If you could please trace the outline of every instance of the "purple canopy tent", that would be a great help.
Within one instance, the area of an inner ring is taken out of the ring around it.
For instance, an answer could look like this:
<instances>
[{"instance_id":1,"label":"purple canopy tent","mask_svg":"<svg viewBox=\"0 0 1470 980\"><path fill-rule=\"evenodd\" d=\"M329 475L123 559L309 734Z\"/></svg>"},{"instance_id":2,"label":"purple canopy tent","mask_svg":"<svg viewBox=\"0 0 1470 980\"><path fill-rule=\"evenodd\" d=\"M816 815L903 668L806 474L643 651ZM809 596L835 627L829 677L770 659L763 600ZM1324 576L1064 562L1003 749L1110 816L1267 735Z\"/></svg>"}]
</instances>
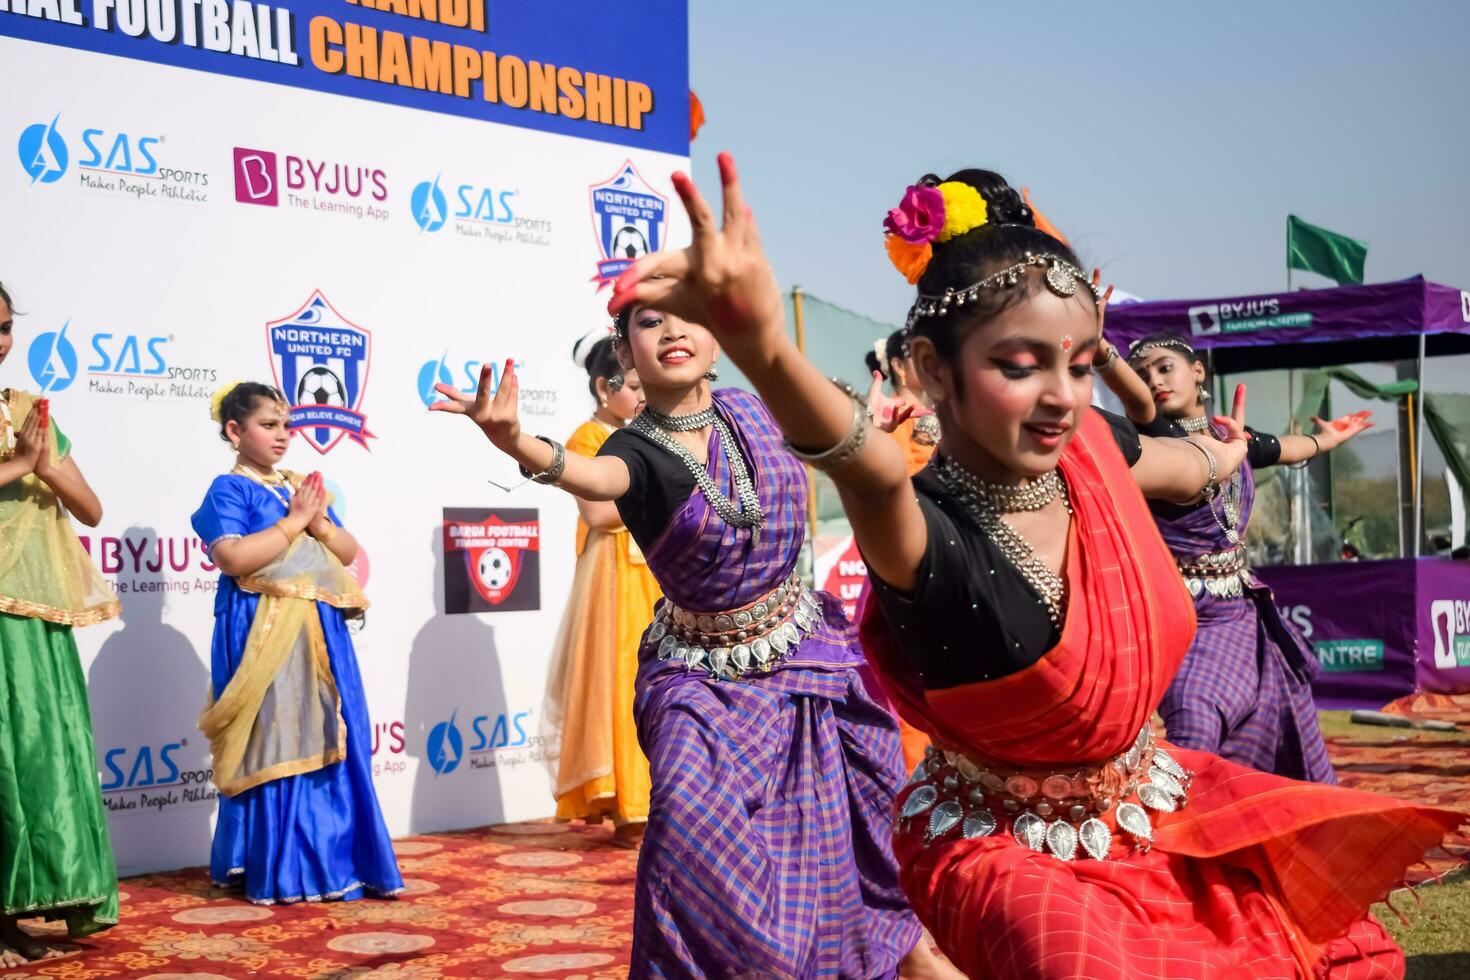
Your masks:
<instances>
[{"instance_id":1,"label":"purple canopy tent","mask_svg":"<svg viewBox=\"0 0 1470 980\"><path fill-rule=\"evenodd\" d=\"M1123 347L1141 337L1161 331L1184 335L1198 348L1263 347L1458 333L1470 338L1470 292L1414 278L1387 283L1215 299L1131 303L1108 309L1107 330L1110 339Z\"/></svg>"},{"instance_id":2,"label":"purple canopy tent","mask_svg":"<svg viewBox=\"0 0 1470 980\"><path fill-rule=\"evenodd\" d=\"M1418 557L1421 531L1422 452L1403 454L1415 499L1403 502L1403 559L1258 568L1285 613L1311 639L1324 670L1315 688L1320 704L1333 707L1374 707L1417 690L1445 693L1470 693L1470 562ZM1388 283L1215 299L1131 303L1108 309L1106 329L1109 339L1121 347L1150 334L1165 332L1181 335L1206 354L1216 375L1280 368L1315 368L1373 360L1417 360L1416 381L1422 378L1425 356L1470 352L1470 292L1414 278ZM1417 397L1403 419L1422 446L1423 399Z\"/></svg>"}]
</instances>

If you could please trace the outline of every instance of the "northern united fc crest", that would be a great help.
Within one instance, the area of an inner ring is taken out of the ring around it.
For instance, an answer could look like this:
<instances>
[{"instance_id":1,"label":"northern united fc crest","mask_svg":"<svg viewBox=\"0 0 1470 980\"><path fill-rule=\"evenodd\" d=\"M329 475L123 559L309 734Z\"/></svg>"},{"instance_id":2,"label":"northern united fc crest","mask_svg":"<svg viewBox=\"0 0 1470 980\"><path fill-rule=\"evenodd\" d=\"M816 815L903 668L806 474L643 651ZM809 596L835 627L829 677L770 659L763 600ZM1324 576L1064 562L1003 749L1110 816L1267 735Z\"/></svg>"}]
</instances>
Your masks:
<instances>
[{"instance_id":1,"label":"northern united fc crest","mask_svg":"<svg viewBox=\"0 0 1470 980\"><path fill-rule=\"evenodd\" d=\"M450 614L539 609L539 517L534 509L445 508L443 514L443 535L446 612Z\"/></svg>"},{"instance_id":2,"label":"northern united fc crest","mask_svg":"<svg viewBox=\"0 0 1470 980\"><path fill-rule=\"evenodd\" d=\"M591 208L595 232L602 257L593 280L600 290L614 281L628 266L644 255L663 249L668 200L648 186L629 159L608 181L590 187Z\"/></svg>"},{"instance_id":3,"label":"northern united fc crest","mask_svg":"<svg viewBox=\"0 0 1470 980\"><path fill-rule=\"evenodd\" d=\"M275 380L290 405L290 428L324 455L345 437L367 448L367 439L372 437L361 409L371 360L371 333L342 317L318 289L295 314L266 324L269 348Z\"/></svg>"}]
</instances>

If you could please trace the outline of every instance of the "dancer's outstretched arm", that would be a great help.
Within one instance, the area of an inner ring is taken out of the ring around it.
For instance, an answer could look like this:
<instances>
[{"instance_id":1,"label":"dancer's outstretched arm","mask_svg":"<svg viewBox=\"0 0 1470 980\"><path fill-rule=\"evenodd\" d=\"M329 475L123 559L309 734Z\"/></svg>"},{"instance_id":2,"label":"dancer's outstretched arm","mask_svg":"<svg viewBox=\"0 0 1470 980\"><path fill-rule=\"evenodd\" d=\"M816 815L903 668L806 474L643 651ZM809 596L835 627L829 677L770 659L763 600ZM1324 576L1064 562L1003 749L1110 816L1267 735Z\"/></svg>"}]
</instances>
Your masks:
<instances>
[{"instance_id":1,"label":"dancer's outstretched arm","mask_svg":"<svg viewBox=\"0 0 1470 980\"><path fill-rule=\"evenodd\" d=\"M721 153L719 161L724 197L721 226L687 175L675 172L672 180L691 221L694 242L685 250L646 256L629 268L619 280L609 307L615 312L633 304L650 306L707 326L756 388L792 445L810 452L823 452L846 440L853 427L854 400L831 384L795 347L783 328L783 306L774 275L763 252L753 215L744 202L732 157ZM900 590L912 590L928 539L924 519L895 440L869 438L849 461L831 473L867 564L881 579ZM1206 455L1175 440L1145 440L1142 472L1134 474L1146 494L1176 501L1197 498L1210 470ZM1229 476L1245 457L1244 444L1194 437L1216 457L1216 478Z\"/></svg>"},{"instance_id":2,"label":"dancer's outstretched arm","mask_svg":"<svg viewBox=\"0 0 1470 980\"><path fill-rule=\"evenodd\" d=\"M765 257L753 217L742 197L732 158L723 153L718 160L725 193L722 228L686 174L676 173L672 179L691 221L694 243L684 251L659 253L638 260L619 281L609 308L617 310L634 303L662 310L711 328L725 351L752 382L791 444L818 452L846 439L854 418L854 401L831 383L796 348L784 330L782 300L772 271ZM832 474L867 562L877 575L898 588L910 588L927 542L924 521L907 475L898 444L890 438L869 438L853 460Z\"/></svg>"},{"instance_id":3,"label":"dancer's outstretched arm","mask_svg":"<svg viewBox=\"0 0 1470 980\"><path fill-rule=\"evenodd\" d=\"M550 442L522 432L518 415L518 383L513 360L507 360L498 390L491 396L492 375L491 364L482 367L476 393L471 397L446 384L436 384L435 389L447 400L431 404L430 410L465 416L475 423L495 447L516 461L529 474L541 474L551 467L557 456L557 451ZM561 450L565 470L554 484L581 499L592 501L616 500L628 492L629 476L625 462L614 457L587 457Z\"/></svg>"}]
</instances>

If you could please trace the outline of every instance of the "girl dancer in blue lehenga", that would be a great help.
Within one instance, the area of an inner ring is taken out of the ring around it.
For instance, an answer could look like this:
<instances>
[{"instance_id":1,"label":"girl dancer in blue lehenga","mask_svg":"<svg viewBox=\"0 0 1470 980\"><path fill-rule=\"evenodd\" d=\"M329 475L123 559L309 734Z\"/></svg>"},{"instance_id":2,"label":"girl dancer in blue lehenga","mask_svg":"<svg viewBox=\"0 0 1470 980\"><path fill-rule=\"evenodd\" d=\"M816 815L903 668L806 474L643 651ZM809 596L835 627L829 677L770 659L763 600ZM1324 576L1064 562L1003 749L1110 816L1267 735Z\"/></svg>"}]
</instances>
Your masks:
<instances>
[{"instance_id":1,"label":"girl dancer in blue lehenga","mask_svg":"<svg viewBox=\"0 0 1470 980\"><path fill-rule=\"evenodd\" d=\"M192 522L221 571L212 648L212 698L199 723L211 742L220 806L211 859L212 879L223 887L242 887L251 902L270 904L395 894L403 886L371 780L371 729L347 620L368 604L346 569L356 555L357 543L331 510L319 473L304 477L274 468L290 441L285 402L276 388L244 382L217 394L214 418L239 455L234 470L214 480Z\"/></svg>"}]
</instances>

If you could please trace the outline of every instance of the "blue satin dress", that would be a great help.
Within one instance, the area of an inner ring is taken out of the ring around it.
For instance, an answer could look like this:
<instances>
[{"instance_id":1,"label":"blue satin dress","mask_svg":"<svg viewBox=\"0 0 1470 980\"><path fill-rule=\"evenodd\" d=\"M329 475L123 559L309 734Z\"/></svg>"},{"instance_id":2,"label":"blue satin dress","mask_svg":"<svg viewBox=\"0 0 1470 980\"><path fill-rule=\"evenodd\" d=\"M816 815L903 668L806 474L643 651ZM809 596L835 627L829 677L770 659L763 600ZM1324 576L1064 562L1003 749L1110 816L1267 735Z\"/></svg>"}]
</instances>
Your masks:
<instances>
[{"instance_id":1,"label":"blue satin dress","mask_svg":"<svg viewBox=\"0 0 1470 980\"><path fill-rule=\"evenodd\" d=\"M228 798L222 795L211 855L211 878L222 887L242 887L251 902L267 904L391 895L401 890L403 883L374 789L371 772L371 730L361 676L342 610L317 602L347 734L347 759L308 773L276 779ZM193 530L211 547L221 539L264 531L287 514L290 489L268 487L239 474L217 476L192 519ZM217 593L211 663L212 688L216 699L225 690L242 658L260 597L240 589L234 578L221 574Z\"/></svg>"}]
</instances>

